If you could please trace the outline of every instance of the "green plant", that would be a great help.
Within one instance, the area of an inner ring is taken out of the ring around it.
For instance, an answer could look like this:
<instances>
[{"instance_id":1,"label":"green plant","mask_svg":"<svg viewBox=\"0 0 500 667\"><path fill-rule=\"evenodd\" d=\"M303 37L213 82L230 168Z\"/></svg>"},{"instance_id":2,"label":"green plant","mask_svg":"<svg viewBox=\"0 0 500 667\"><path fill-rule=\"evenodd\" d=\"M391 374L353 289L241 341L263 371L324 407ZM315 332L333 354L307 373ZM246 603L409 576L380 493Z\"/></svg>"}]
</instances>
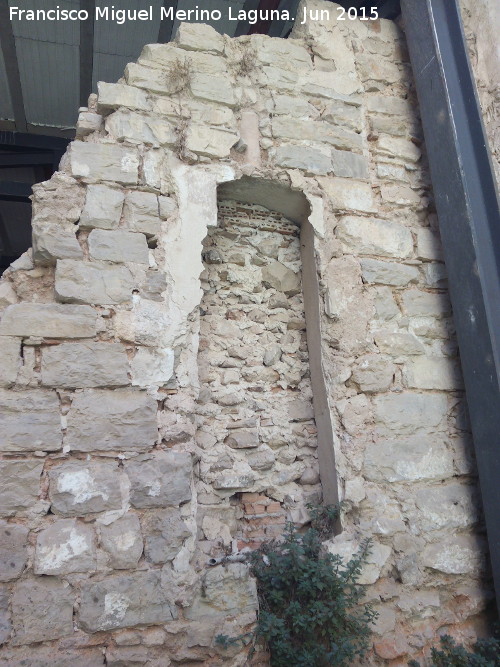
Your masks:
<instances>
[{"instance_id":1,"label":"green plant","mask_svg":"<svg viewBox=\"0 0 500 667\"><path fill-rule=\"evenodd\" d=\"M283 540L266 542L251 555L252 572L257 580L260 608L255 638L266 643L270 651L272 667L319 667L351 665L354 658L363 655L367 648L371 624L377 616L369 604L360 604L365 591L357 582L363 564L369 551L369 541L365 541L358 552L347 564L340 557L329 553L323 548L323 541L332 535L339 513L338 507L326 507L310 508L312 519L310 527L302 534L292 525L288 523Z\"/></svg>"},{"instance_id":2,"label":"green plant","mask_svg":"<svg viewBox=\"0 0 500 667\"><path fill-rule=\"evenodd\" d=\"M498 638L480 639L474 644L472 652L467 651L462 645L458 645L452 637L448 635L443 635L440 639L440 649L436 648L432 648L431 653L432 662L431 667L500 667L500 641ZM420 667L420 663L414 660L408 663L409 667Z\"/></svg>"}]
</instances>

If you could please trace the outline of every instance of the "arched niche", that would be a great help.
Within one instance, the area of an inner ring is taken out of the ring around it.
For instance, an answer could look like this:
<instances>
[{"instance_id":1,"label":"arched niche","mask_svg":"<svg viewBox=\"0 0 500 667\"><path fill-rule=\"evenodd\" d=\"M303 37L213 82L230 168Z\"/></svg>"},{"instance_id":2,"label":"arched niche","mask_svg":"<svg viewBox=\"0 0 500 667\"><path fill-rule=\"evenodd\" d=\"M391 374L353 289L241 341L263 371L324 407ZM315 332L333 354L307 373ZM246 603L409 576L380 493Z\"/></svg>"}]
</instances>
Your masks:
<instances>
[{"instance_id":1,"label":"arched niche","mask_svg":"<svg viewBox=\"0 0 500 667\"><path fill-rule=\"evenodd\" d=\"M240 179L226 182L217 187L217 202L228 200L246 205L263 207L271 212L278 213L298 227L298 233L300 248L299 252L302 276L302 289L305 318L309 368L316 428L318 462L324 502L329 504L338 502L338 492L335 462L333 429L325 379L323 369L320 301L318 275L314 245L315 241L315 232L310 221L311 213L311 203L303 192L295 190L270 180L245 176ZM212 228L211 234L218 228Z\"/></svg>"}]
</instances>

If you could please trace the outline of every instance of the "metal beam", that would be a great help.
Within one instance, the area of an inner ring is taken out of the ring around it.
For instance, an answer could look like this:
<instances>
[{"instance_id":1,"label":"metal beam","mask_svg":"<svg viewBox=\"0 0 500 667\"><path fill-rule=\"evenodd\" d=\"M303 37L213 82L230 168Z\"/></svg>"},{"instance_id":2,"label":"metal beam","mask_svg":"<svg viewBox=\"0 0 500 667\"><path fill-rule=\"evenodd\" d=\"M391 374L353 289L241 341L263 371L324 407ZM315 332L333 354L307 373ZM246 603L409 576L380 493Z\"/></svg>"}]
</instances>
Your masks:
<instances>
[{"instance_id":1,"label":"metal beam","mask_svg":"<svg viewBox=\"0 0 500 667\"><path fill-rule=\"evenodd\" d=\"M88 98L92 90L93 68L94 42L94 28L95 0L80 0L80 9L88 12L88 18L80 22L80 48L79 46L80 62L79 94L80 106L86 107L88 103Z\"/></svg>"},{"instance_id":2,"label":"metal beam","mask_svg":"<svg viewBox=\"0 0 500 667\"><path fill-rule=\"evenodd\" d=\"M0 144L11 149L16 148L35 149L48 150L63 153L69 143L69 139L58 137L42 135L37 135L19 132L3 131L0 130Z\"/></svg>"},{"instance_id":3,"label":"metal beam","mask_svg":"<svg viewBox=\"0 0 500 667\"><path fill-rule=\"evenodd\" d=\"M0 181L0 200L15 201L24 201L30 203L30 197L32 194L32 184L28 183L5 181Z\"/></svg>"},{"instance_id":4,"label":"metal beam","mask_svg":"<svg viewBox=\"0 0 500 667\"><path fill-rule=\"evenodd\" d=\"M171 20L172 19L163 18L161 21L158 36L158 43L168 43L172 38L175 19ZM173 8L174 17L177 10L178 4L178 0L163 0L163 7L166 9Z\"/></svg>"},{"instance_id":5,"label":"metal beam","mask_svg":"<svg viewBox=\"0 0 500 667\"><path fill-rule=\"evenodd\" d=\"M8 0L0 0L0 44L3 54L8 85L14 113L14 118L17 130L21 132L25 132L27 128L25 110L16 47L12 26L9 16L9 4Z\"/></svg>"},{"instance_id":6,"label":"metal beam","mask_svg":"<svg viewBox=\"0 0 500 667\"><path fill-rule=\"evenodd\" d=\"M40 153L32 153L26 152L10 153L2 152L2 147L0 144L0 168L11 168L31 166L48 165L52 166L54 161L54 155L52 152Z\"/></svg>"},{"instance_id":7,"label":"metal beam","mask_svg":"<svg viewBox=\"0 0 500 667\"><path fill-rule=\"evenodd\" d=\"M417 90L448 276L477 462L497 601L500 610L500 418L500 213L495 180L473 78L469 64L457 0L402 0L402 13Z\"/></svg>"}]
</instances>

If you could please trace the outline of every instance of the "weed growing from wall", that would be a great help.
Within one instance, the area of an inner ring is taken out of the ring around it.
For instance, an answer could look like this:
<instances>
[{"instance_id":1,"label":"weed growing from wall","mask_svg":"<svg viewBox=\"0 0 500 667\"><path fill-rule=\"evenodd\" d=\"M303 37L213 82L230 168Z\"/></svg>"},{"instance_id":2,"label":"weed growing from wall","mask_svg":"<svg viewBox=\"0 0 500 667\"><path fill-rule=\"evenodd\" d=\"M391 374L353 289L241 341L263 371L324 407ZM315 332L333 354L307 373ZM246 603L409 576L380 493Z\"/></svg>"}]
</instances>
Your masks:
<instances>
[{"instance_id":1,"label":"weed growing from wall","mask_svg":"<svg viewBox=\"0 0 500 667\"><path fill-rule=\"evenodd\" d=\"M300 534L292 524L288 524L282 540L275 540L265 543L251 555L251 570L257 581L260 610L255 635L256 642L266 644L270 652L272 667L324 667L331 666L348 667L368 649L371 625L376 616L370 604L362 604L364 589L357 581L369 550L369 541L364 542L359 552L346 564L340 557L327 552L323 545L324 540L331 536L338 517L338 509L334 507L310 508L312 516L311 527L304 533ZM229 638L220 635L217 642L227 646Z\"/></svg>"},{"instance_id":2,"label":"weed growing from wall","mask_svg":"<svg viewBox=\"0 0 500 667\"><path fill-rule=\"evenodd\" d=\"M478 640L474 646L472 652L467 651L462 645L458 645L453 638L447 635L443 635L440 639L440 649L433 648L431 652L431 658L432 662L430 667L499 667L500 663L500 640L497 638L483 639ZM408 663L409 667L420 667L420 663L413 660Z\"/></svg>"}]
</instances>

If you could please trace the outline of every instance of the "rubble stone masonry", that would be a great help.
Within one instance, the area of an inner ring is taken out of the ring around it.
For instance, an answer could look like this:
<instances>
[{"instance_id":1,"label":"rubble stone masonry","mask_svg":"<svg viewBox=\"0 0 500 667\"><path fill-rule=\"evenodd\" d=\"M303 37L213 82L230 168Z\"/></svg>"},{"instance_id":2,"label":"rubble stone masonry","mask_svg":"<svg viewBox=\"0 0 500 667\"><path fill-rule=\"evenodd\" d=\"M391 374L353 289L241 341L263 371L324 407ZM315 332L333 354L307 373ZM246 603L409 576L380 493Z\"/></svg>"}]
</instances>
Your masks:
<instances>
[{"instance_id":1,"label":"rubble stone masonry","mask_svg":"<svg viewBox=\"0 0 500 667\"><path fill-rule=\"evenodd\" d=\"M297 26L288 41L259 35L229 39L206 25L182 24L173 43L148 45L118 83L101 83L79 120L77 134L52 179L33 188L33 248L11 265L0 282L0 642L0 664L11 666L248 665L246 648L217 646L216 634L236 636L252 627L257 613L256 587L245 562L209 563L280 534L286 520L307 524L307 503L337 497L344 501L341 532L326 545L330 552L350 557L364 538L373 538L373 548L360 580L379 613L366 665L405 665L408 659L421 657L445 630L467 641L484 630L491 593L475 466L436 217L404 35L393 21L330 21ZM309 9L325 8L324 0L308 0Z\"/></svg>"}]
</instances>

